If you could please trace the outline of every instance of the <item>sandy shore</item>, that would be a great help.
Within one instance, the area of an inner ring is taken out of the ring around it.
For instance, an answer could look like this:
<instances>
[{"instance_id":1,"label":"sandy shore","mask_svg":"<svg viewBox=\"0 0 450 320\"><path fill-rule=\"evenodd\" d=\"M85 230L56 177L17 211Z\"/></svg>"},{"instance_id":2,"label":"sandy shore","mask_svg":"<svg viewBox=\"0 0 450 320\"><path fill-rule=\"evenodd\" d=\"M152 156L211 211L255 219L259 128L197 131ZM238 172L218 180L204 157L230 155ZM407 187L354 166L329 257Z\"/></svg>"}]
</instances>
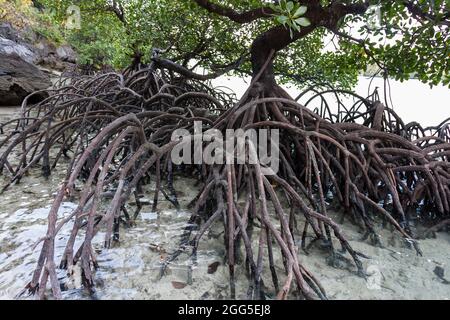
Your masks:
<instances>
[{"instance_id":1,"label":"sandy shore","mask_svg":"<svg viewBox=\"0 0 450 320\"><path fill-rule=\"evenodd\" d=\"M169 266L167 275L159 280L160 261L177 248L178 240L191 213L187 211L175 211L167 201L162 200L159 213L151 212L151 201L147 199L149 203L144 208L136 226L121 232L120 246L107 250L102 248L103 232L95 238L95 247L100 268L96 272L97 290L96 299L229 299L229 287L228 268L224 266L224 249L220 223L207 233L201 243L198 254L198 264L192 268L188 252L183 254ZM337 268L327 264L328 252L318 247L312 247L308 256L300 249L299 259L321 282L327 293L329 299L450 299L450 285L446 284L434 272L437 266L443 268L445 277L450 276L450 235L443 233L438 234L437 238L419 241L424 254L421 258L412 250L406 247L402 239L390 231L379 228L378 230L385 248L374 247L362 238L356 227L347 221L340 225L353 248L371 257L363 260L364 267L369 276L365 279L357 276L355 265L344 262ZM40 247L33 251L32 244L46 232L46 218L60 177L55 176L47 182L34 178L27 179L26 185L16 186L0 198L0 298L13 299L29 281L38 256ZM64 299L89 299L76 277L68 278L65 271L60 271L59 276L64 289ZM197 189L193 180L177 178L174 185L179 192L181 205L185 206ZM238 299L245 299L248 287L248 281L243 267L238 267L236 285ZM69 226L61 231L56 243L56 262L61 254L70 231ZM275 296L269 271L266 266L262 275L266 285L267 299ZM279 251L275 250L276 267L280 276L280 283L284 280ZM68 215L76 205L66 202L60 212L61 218ZM208 274L208 266L215 262L221 263L215 273ZM74 274L79 276L79 270L74 269ZM258 243L254 242L255 250Z\"/></svg>"},{"instance_id":2,"label":"sandy shore","mask_svg":"<svg viewBox=\"0 0 450 320\"><path fill-rule=\"evenodd\" d=\"M21 108L18 106L0 106L0 118L2 123L5 119L5 117L11 116L18 112L18 110Z\"/></svg>"}]
</instances>

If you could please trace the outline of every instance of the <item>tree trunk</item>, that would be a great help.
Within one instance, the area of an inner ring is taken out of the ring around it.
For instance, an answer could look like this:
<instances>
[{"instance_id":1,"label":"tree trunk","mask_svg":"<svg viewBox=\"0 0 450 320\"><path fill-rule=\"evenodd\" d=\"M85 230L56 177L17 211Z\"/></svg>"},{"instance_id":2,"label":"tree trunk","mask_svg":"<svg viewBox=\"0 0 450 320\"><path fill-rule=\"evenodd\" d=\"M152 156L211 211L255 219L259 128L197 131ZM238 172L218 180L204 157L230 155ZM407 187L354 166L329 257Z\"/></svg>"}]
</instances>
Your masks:
<instances>
[{"instance_id":1,"label":"tree trunk","mask_svg":"<svg viewBox=\"0 0 450 320\"><path fill-rule=\"evenodd\" d=\"M292 43L304 37L314 30L314 26L302 28L300 32L293 32L292 35L289 29L283 26L277 26L263 33L254 40L251 47L251 58L253 77L257 76L265 65L269 57L271 60L263 72L258 82L262 85L263 89L266 90L273 88L276 84L274 69L274 61L276 57L276 53L286 48ZM273 51L275 54L270 58Z\"/></svg>"}]
</instances>

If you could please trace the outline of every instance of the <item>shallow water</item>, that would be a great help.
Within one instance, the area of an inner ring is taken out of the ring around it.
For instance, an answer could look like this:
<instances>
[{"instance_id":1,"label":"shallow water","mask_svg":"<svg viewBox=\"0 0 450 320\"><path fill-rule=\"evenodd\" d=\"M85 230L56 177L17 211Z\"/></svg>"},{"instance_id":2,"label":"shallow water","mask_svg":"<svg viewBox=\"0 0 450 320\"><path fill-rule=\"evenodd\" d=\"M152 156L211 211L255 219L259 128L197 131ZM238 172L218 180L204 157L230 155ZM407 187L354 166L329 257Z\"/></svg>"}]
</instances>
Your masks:
<instances>
[{"instance_id":1,"label":"shallow water","mask_svg":"<svg viewBox=\"0 0 450 320\"><path fill-rule=\"evenodd\" d=\"M121 230L120 244L110 249L102 248L104 233L100 232L93 241L99 267L95 274L96 292L91 298L83 288L79 279L79 269L72 270L74 276L68 276L66 271L60 270L58 274L63 290L63 299L229 299L229 284L228 271L223 262L225 254L220 224L214 229L206 233L198 251L198 265L192 266L188 252L182 254L169 267L166 276L158 280L161 261L171 252L177 249L179 240L191 213L186 210L177 211L161 196L158 212L151 212L152 185L146 187L148 192L147 201L134 227ZM424 256L419 258L413 250L408 249L398 236L387 230L379 229L380 236L386 248L375 247L361 240L362 235L355 226L346 221L340 226L353 248L372 257L362 262L369 276L367 280L356 276L354 268L343 266L336 268L327 264L327 253L313 246L309 256L299 251L299 259L322 283L331 299L450 299L450 287L435 275L434 269L438 266L445 270L448 280L450 272L450 235L439 233L437 238L420 241ZM0 196L0 299L15 299L30 280L42 245L34 246L35 242L46 234L47 218L53 199L64 176L64 164L61 164L53 175L47 180L40 177L38 168L22 181L21 185L14 185L4 194ZM194 180L177 177L174 182L183 209L197 192ZM59 261L72 226L69 222L59 233L55 246L56 257L55 262ZM248 282L243 268L239 267L236 272L236 282L237 298L245 298ZM73 202L64 202L59 212L59 220L68 216L76 206ZM283 282L282 264L279 252L274 251L276 266ZM11 109L0 109L0 122L13 116ZM219 262L220 266L214 274L208 274L208 266L214 262ZM264 268L263 275L266 285L271 283L270 270ZM269 287L268 298L274 297L275 293ZM81 234L75 248L80 244L83 234ZM0 185L4 185L4 178L0 176ZM255 248L257 248L257 239L253 239Z\"/></svg>"},{"instance_id":2,"label":"shallow water","mask_svg":"<svg viewBox=\"0 0 450 320\"><path fill-rule=\"evenodd\" d=\"M149 185L147 199L140 199L146 204L136 222L136 226L121 231L120 244L110 249L103 249L104 233L99 232L93 241L99 266L95 274L96 284L96 293L93 298L102 299L125 299L186 298L199 299L204 292L199 293L192 277L207 270L209 264L224 259L215 250L199 248L196 267L192 267L187 251L170 265L164 277L158 281L161 263L166 256L178 248L179 239L183 232L191 213L185 210L178 211L172 208L169 202L160 196L158 212L151 212L152 185ZM15 299L30 280L38 258L42 244L35 246L37 240L45 235L47 228L47 218L55 195L64 177L64 164L60 164L48 180L41 177L39 168L33 169L28 177L24 178L20 185L14 185L0 197L0 299ZM63 297L67 299L90 299L79 282L79 270L74 269L74 277L70 277L62 270L58 274L63 290ZM182 206L187 204L196 192L195 182L187 179L175 180L175 185L179 193L179 201ZM72 227L72 221L63 227L56 238L55 249L55 263L59 262ZM76 203L64 202L58 213L59 220L64 219L76 208ZM0 113L0 122L12 119L17 108L1 108ZM196 290L185 289L176 291L172 282L191 283L190 287ZM83 233L78 237L75 249L81 244ZM0 176L0 185L4 185L6 179Z\"/></svg>"},{"instance_id":3,"label":"shallow water","mask_svg":"<svg viewBox=\"0 0 450 320\"><path fill-rule=\"evenodd\" d=\"M134 227L121 231L120 244L110 249L103 249L104 233L99 232L93 241L99 267L95 274L97 289L94 298L101 299L111 299L200 298L199 292L186 289L179 293L175 292L172 281L189 284L191 278L207 270L209 264L222 260L216 251L200 248L198 255L198 265L191 270L191 261L187 253L182 255L170 265L166 276L158 280L161 263L167 254L175 250L191 213L181 210L170 209L166 201L160 201L160 208L167 207L157 212L151 212L151 202L144 208ZM50 210L53 196L59 184L55 177L48 181L25 185L35 178L28 178L19 186L14 186L4 195L0 197L0 299L14 299L30 280L42 245L34 246L36 241L45 235L47 227L47 217ZM60 271L58 275L62 284L64 299L78 299L91 298L83 290L78 278L79 270L74 269L74 277L68 277L65 271ZM55 262L59 262L71 230L72 224L68 223L61 230L56 238L55 249ZM76 207L76 203L64 202L58 213L59 219L65 219ZM75 248L81 244L83 234L78 237ZM165 291L172 291L171 295L161 295ZM160 290L153 290L158 286Z\"/></svg>"}]
</instances>

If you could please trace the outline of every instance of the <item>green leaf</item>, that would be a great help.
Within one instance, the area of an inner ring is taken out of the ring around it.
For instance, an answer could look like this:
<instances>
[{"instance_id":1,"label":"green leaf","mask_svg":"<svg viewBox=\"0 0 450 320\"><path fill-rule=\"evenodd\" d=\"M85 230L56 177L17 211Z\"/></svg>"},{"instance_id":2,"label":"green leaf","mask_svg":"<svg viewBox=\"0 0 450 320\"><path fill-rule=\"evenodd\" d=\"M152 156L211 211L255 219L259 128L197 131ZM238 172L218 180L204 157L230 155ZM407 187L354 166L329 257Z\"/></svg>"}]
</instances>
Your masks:
<instances>
[{"instance_id":1,"label":"green leaf","mask_svg":"<svg viewBox=\"0 0 450 320\"><path fill-rule=\"evenodd\" d=\"M276 12L280 11L280 6L276 5L271 3L271 4L268 5L269 8ZM194 7L198 6L197 5L197 4L193 2Z\"/></svg>"},{"instance_id":2,"label":"green leaf","mask_svg":"<svg viewBox=\"0 0 450 320\"><path fill-rule=\"evenodd\" d=\"M305 14L306 13L308 8L305 6L300 6L294 14L293 18L297 18Z\"/></svg>"},{"instance_id":3,"label":"green leaf","mask_svg":"<svg viewBox=\"0 0 450 320\"><path fill-rule=\"evenodd\" d=\"M294 8L294 3L292 1L288 1L290 2L287 2L286 6L286 10L289 12L291 12Z\"/></svg>"},{"instance_id":4,"label":"green leaf","mask_svg":"<svg viewBox=\"0 0 450 320\"><path fill-rule=\"evenodd\" d=\"M279 23L284 25L288 22L289 18L287 16L281 15L282 16L277 16L276 19L278 23L279 21Z\"/></svg>"},{"instance_id":5,"label":"green leaf","mask_svg":"<svg viewBox=\"0 0 450 320\"><path fill-rule=\"evenodd\" d=\"M303 27L307 27L311 25L311 22L309 21L310 20L304 17L302 17L295 20L295 22L299 25Z\"/></svg>"}]
</instances>

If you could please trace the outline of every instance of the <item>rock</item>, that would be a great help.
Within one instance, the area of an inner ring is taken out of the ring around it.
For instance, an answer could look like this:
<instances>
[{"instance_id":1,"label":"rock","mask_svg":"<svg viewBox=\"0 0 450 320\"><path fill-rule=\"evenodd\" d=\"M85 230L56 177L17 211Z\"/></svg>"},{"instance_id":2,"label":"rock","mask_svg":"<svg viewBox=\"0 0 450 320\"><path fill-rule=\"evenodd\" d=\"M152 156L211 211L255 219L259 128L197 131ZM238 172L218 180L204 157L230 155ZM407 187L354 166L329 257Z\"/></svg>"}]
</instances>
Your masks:
<instances>
[{"instance_id":1,"label":"rock","mask_svg":"<svg viewBox=\"0 0 450 320\"><path fill-rule=\"evenodd\" d=\"M51 69L60 71L63 70L64 70L64 63L57 59L58 58L54 55L52 54L47 57L41 59L39 65L44 66Z\"/></svg>"},{"instance_id":2,"label":"rock","mask_svg":"<svg viewBox=\"0 0 450 320\"><path fill-rule=\"evenodd\" d=\"M9 106L21 104L24 98L33 92L46 89L51 86L50 78L42 72L34 65L26 61L17 55L8 55L0 52L0 106ZM47 95L43 93L32 98L30 102L35 103L45 98Z\"/></svg>"},{"instance_id":3,"label":"rock","mask_svg":"<svg viewBox=\"0 0 450 320\"><path fill-rule=\"evenodd\" d=\"M30 44L34 43L38 40L38 36L31 26L29 25L24 26L21 31L16 30L10 23L4 23L0 23L0 37L10 40L17 43L24 44Z\"/></svg>"},{"instance_id":4,"label":"rock","mask_svg":"<svg viewBox=\"0 0 450 320\"><path fill-rule=\"evenodd\" d=\"M200 298L200 300L206 300L210 298L211 294L209 292L205 292Z\"/></svg>"},{"instance_id":5,"label":"rock","mask_svg":"<svg viewBox=\"0 0 450 320\"><path fill-rule=\"evenodd\" d=\"M20 32L16 30L12 27L10 23L0 23L0 53L11 55L12 54L16 54L26 61L30 63L35 63L38 61L39 57L34 47L29 43L30 39L32 40L35 35L34 31L29 27L24 29L24 31ZM27 35L25 40L24 35Z\"/></svg>"},{"instance_id":6,"label":"rock","mask_svg":"<svg viewBox=\"0 0 450 320\"><path fill-rule=\"evenodd\" d=\"M442 280L444 284L450 284L450 281L449 281L443 277L445 272L444 268L440 267L441 266L436 266L433 272L438 276L438 278Z\"/></svg>"},{"instance_id":7,"label":"rock","mask_svg":"<svg viewBox=\"0 0 450 320\"><path fill-rule=\"evenodd\" d=\"M62 71L70 67L77 62L78 56L70 45L62 45L58 47L46 38L35 32L31 26L26 26L20 31L16 30L8 23L0 23L0 53L11 54L17 54L26 61L38 65L42 65Z\"/></svg>"},{"instance_id":8,"label":"rock","mask_svg":"<svg viewBox=\"0 0 450 320\"><path fill-rule=\"evenodd\" d=\"M0 54L11 55L17 55L27 62L30 63L35 63L38 59L38 55L34 52L27 46L13 41L2 37L0 37Z\"/></svg>"},{"instance_id":9,"label":"rock","mask_svg":"<svg viewBox=\"0 0 450 320\"><path fill-rule=\"evenodd\" d=\"M19 36L17 31L14 29L10 23L1 23L0 26L0 37L16 42L19 40Z\"/></svg>"},{"instance_id":10,"label":"rock","mask_svg":"<svg viewBox=\"0 0 450 320\"><path fill-rule=\"evenodd\" d=\"M50 57L56 57L56 47L46 39L42 39L42 40L35 44L35 47L40 58L39 64L40 63Z\"/></svg>"},{"instance_id":11,"label":"rock","mask_svg":"<svg viewBox=\"0 0 450 320\"><path fill-rule=\"evenodd\" d=\"M70 46L64 45L57 48L54 44L45 39L44 39L35 45L37 52L39 56L38 63L40 66L44 66L48 68L60 71L70 70L75 63L77 59L77 55Z\"/></svg>"},{"instance_id":12,"label":"rock","mask_svg":"<svg viewBox=\"0 0 450 320\"><path fill-rule=\"evenodd\" d=\"M56 53L59 59L60 59L65 62L74 63L78 62L77 61L77 56L75 52L71 47L67 45L64 45L57 48Z\"/></svg>"},{"instance_id":13,"label":"rock","mask_svg":"<svg viewBox=\"0 0 450 320\"><path fill-rule=\"evenodd\" d=\"M439 266L436 266L433 272L440 278L442 278L440 279L444 278L444 274L445 272L443 268Z\"/></svg>"}]
</instances>

